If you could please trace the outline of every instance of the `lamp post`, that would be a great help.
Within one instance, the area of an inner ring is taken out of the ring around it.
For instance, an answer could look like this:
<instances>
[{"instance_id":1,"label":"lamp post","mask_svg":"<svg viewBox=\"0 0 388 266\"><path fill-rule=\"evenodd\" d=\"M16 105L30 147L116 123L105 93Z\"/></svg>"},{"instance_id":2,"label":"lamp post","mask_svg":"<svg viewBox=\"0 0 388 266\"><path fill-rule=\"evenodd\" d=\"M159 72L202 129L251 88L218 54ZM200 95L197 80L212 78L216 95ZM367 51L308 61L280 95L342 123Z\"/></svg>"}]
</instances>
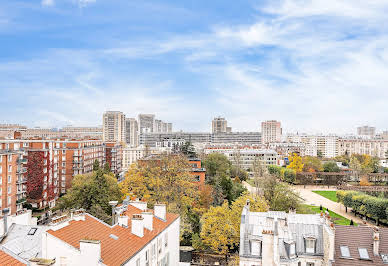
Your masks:
<instances>
[{"instance_id":1,"label":"lamp post","mask_svg":"<svg viewBox=\"0 0 388 266\"><path fill-rule=\"evenodd\" d=\"M115 221L115 207L118 203L118 201L109 201L109 204L112 208L112 225L114 225Z\"/></svg>"}]
</instances>

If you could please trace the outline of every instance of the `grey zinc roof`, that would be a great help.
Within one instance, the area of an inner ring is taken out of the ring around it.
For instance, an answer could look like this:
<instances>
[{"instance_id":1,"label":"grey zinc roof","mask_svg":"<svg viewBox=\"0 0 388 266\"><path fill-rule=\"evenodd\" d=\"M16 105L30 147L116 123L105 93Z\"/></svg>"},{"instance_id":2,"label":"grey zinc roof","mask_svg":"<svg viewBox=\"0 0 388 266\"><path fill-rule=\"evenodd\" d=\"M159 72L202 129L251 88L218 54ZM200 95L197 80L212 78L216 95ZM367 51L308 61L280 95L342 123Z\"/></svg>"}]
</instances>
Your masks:
<instances>
[{"instance_id":1,"label":"grey zinc roof","mask_svg":"<svg viewBox=\"0 0 388 266\"><path fill-rule=\"evenodd\" d=\"M13 224L9 229L6 237L2 240L1 245L14 253L20 257L26 260L36 257L41 257L42 234L48 230L48 227L44 226L34 226ZM28 234L32 228L36 228L35 234L31 235Z\"/></svg>"}]
</instances>

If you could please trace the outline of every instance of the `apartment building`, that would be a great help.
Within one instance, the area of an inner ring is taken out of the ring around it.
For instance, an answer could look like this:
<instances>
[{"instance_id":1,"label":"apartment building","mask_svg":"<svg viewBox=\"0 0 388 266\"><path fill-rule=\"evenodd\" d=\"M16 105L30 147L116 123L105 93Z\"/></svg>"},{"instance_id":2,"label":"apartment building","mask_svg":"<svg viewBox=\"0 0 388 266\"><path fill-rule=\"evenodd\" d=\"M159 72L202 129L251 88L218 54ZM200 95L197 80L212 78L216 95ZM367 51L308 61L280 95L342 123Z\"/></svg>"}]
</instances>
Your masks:
<instances>
[{"instance_id":1,"label":"apartment building","mask_svg":"<svg viewBox=\"0 0 388 266\"><path fill-rule=\"evenodd\" d=\"M293 266L322 266L333 265L335 251L334 246L335 233L334 226L326 215L312 214L300 214L271 211L269 212L251 212L249 209L249 202L243 207L240 229L240 266L266 266L270 265Z\"/></svg>"},{"instance_id":2,"label":"apartment building","mask_svg":"<svg viewBox=\"0 0 388 266\"><path fill-rule=\"evenodd\" d=\"M139 114L138 117L139 129L139 133L150 133L154 132L154 128L155 116L154 114Z\"/></svg>"},{"instance_id":3,"label":"apartment building","mask_svg":"<svg viewBox=\"0 0 388 266\"><path fill-rule=\"evenodd\" d=\"M70 138L80 138L97 139L102 140L103 136L103 128L101 127L78 127L68 126L60 129L60 133L61 137L66 136Z\"/></svg>"},{"instance_id":4,"label":"apartment building","mask_svg":"<svg viewBox=\"0 0 388 266\"><path fill-rule=\"evenodd\" d=\"M120 143L114 142L109 142L105 143L105 162L109 164L112 173L118 174L121 173L122 169L122 147Z\"/></svg>"},{"instance_id":5,"label":"apartment building","mask_svg":"<svg viewBox=\"0 0 388 266\"><path fill-rule=\"evenodd\" d=\"M231 127L228 127L227 125L227 121L225 118L221 117L217 117L212 120L212 133L229 133L232 131Z\"/></svg>"},{"instance_id":6,"label":"apartment building","mask_svg":"<svg viewBox=\"0 0 388 266\"><path fill-rule=\"evenodd\" d=\"M138 123L136 119L134 118L126 118L125 123L126 140L126 144L131 147L137 147L139 144L139 132Z\"/></svg>"},{"instance_id":7,"label":"apartment building","mask_svg":"<svg viewBox=\"0 0 388 266\"><path fill-rule=\"evenodd\" d=\"M205 185L205 181L206 169L202 167L202 164L200 159L196 158L189 158L189 163L192 167L191 174L192 174L194 178L194 182L200 186L201 186Z\"/></svg>"},{"instance_id":8,"label":"apartment building","mask_svg":"<svg viewBox=\"0 0 388 266\"><path fill-rule=\"evenodd\" d=\"M127 147L122 149L123 162L122 164L123 170L125 170L129 169L130 165L134 163L138 160L143 158L149 155L154 155L167 154L171 153L171 148L165 147L147 147L143 145L141 145L137 147Z\"/></svg>"},{"instance_id":9,"label":"apartment building","mask_svg":"<svg viewBox=\"0 0 388 266\"><path fill-rule=\"evenodd\" d=\"M108 111L103 114L103 139L104 141L117 142L124 142L126 141L125 122L126 124L125 118L125 114L121 112L117 111Z\"/></svg>"},{"instance_id":10,"label":"apartment building","mask_svg":"<svg viewBox=\"0 0 388 266\"><path fill-rule=\"evenodd\" d=\"M260 145L254 145L248 146L242 145L222 144L218 145L216 144L212 144L204 147L202 151L205 154L220 153L225 155L233 164L242 168L245 170L250 171L252 170L254 162L258 160L265 165L279 165L279 157L276 151L267 149L262 149Z\"/></svg>"},{"instance_id":11,"label":"apartment building","mask_svg":"<svg viewBox=\"0 0 388 266\"><path fill-rule=\"evenodd\" d=\"M51 260L55 259L53 265L66 265L70 266L87 265L107 265L111 266L120 265L137 266L146 265L151 266L162 265L179 266L179 241L180 219L177 214L167 213L165 204L155 204L153 210L148 210L146 202L125 200L122 206L116 208L116 215L115 224L111 226L86 213L79 211L74 213L70 217L59 217L53 220L50 230L42 234L42 257Z\"/></svg>"},{"instance_id":12,"label":"apartment building","mask_svg":"<svg viewBox=\"0 0 388 266\"><path fill-rule=\"evenodd\" d=\"M25 170L19 158L21 154L20 152L10 150L6 149L1 149L0 152L0 209L8 208L12 215L19 212L23 209L22 206L23 201L26 197L26 187L25 178L23 177L23 173Z\"/></svg>"},{"instance_id":13,"label":"apartment building","mask_svg":"<svg viewBox=\"0 0 388 266\"><path fill-rule=\"evenodd\" d=\"M358 154L364 154L378 157L382 159L386 158L386 154L388 150L388 139L384 140L385 139L375 139L353 138L340 138L337 145L338 151L338 155L342 155L349 154L347 155Z\"/></svg>"},{"instance_id":14,"label":"apartment building","mask_svg":"<svg viewBox=\"0 0 388 266\"><path fill-rule=\"evenodd\" d=\"M212 134L211 137L211 143L217 143L221 144L226 143L232 143L246 145L257 145L261 143L261 133L259 132L232 132L228 133L222 133Z\"/></svg>"},{"instance_id":15,"label":"apartment building","mask_svg":"<svg viewBox=\"0 0 388 266\"><path fill-rule=\"evenodd\" d=\"M357 127L357 134L360 136L364 136L371 137L375 136L376 129L375 127L365 126L359 126L361 127Z\"/></svg>"},{"instance_id":16,"label":"apartment building","mask_svg":"<svg viewBox=\"0 0 388 266\"><path fill-rule=\"evenodd\" d=\"M99 161L101 166L105 162L106 156L106 144L101 140L70 140L62 139L52 140L30 139L14 139L10 140L0 140L0 151L4 153L15 153L12 157L14 165L12 167L16 173L13 179L16 185L14 190L16 194L16 208L18 211L21 207L21 202L27 197L29 202L34 206L40 208L47 206L52 207L55 205L55 201L61 193L65 193L71 186L72 179L76 175L92 172L93 168L93 164L95 160ZM121 162L115 154L112 161L113 167L112 171L121 171ZM9 167L4 165L2 168L3 172L4 167Z\"/></svg>"},{"instance_id":17,"label":"apartment building","mask_svg":"<svg viewBox=\"0 0 388 266\"><path fill-rule=\"evenodd\" d=\"M273 142L281 142L282 138L282 132L281 123L275 120L269 120L261 123L261 139L263 144L267 144Z\"/></svg>"},{"instance_id":18,"label":"apartment building","mask_svg":"<svg viewBox=\"0 0 388 266\"><path fill-rule=\"evenodd\" d=\"M335 135L312 135L300 134L302 135L296 134L298 135L287 135L287 142L294 143L303 143L305 146L305 156L321 156L326 158L330 158L334 157L338 155L338 151L337 147L338 145L339 137Z\"/></svg>"}]
</instances>

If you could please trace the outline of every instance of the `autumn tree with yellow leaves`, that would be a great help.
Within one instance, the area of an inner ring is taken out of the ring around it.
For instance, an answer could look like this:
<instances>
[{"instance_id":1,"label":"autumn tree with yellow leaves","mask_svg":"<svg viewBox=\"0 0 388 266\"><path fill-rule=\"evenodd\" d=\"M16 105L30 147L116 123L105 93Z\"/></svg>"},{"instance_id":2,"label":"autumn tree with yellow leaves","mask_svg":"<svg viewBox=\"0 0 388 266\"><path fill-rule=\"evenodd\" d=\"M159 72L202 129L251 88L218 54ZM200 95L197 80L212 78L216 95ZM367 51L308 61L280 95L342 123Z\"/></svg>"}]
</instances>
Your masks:
<instances>
[{"instance_id":1,"label":"autumn tree with yellow leaves","mask_svg":"<svg viewBox=\"0 0 388 266\"><path fill-rule=\"evenodd\" d=\"M267 203L262 197L256 196L252 196L247 192L245 192L229 206L227 200L220 206L212 207L202 216L201 223L202 227L200 236L202 241L203 246L216 253L227 256L230 251L238 248L240 240L240 226L242 210L248 199L251 205L250 210L257 212L263 212L268 211L269 208Z\"/></svg>"},{"instance_id":2,"label":"autumn tree with yellow leaves","mask_svg":"<svg viewBox=\"0 0 388 266\"><path fill-rule=\"evenodd\" d=\"M298 174L298 172L302 172L304 165L302 161L302 159L298 154L294 153L289 157L290 164L287 167L287 168L295 170Z\"/></svg>"}]
</instances>

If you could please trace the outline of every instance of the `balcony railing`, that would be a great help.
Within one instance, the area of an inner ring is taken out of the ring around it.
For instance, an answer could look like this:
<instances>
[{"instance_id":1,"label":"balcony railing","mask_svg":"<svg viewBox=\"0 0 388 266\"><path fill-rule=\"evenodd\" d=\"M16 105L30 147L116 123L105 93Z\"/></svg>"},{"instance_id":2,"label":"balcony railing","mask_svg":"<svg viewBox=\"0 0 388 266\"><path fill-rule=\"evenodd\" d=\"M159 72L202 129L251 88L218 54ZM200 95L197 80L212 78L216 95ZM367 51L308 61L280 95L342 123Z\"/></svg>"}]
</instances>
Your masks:
<instances>
[{"instance_id":1,"label":"balcony railing","mask_svg":"<svg viewBox=\"0 0 388 266\"><path fill-rule=\"evenodd\" d=\"M17 174L22 174L27 172L27 169L25 168L20 168L18 169L17 170Z\"/></svg>"},{"instance_id":2,"label":"balcony railing","mask_svg":"<svg viewBox=\"0 0 388 266\"><path fill-rule=\"evenodd\" d=\"M25 178L19 178L21 179L17 179L16 184L22 184L27 182L27 179Z\"/></svg>"},{"instance_id":3,"label":"balcony railing","mask_svg":"<svg viewBox=\"0 0 388 266\"><path fill-rule=\"evenodd\" d=\"M23 159L18 159L17 162L19 164L26 164L27 162L27 158L21 158Z\"/></svg>"}]
</instances>

